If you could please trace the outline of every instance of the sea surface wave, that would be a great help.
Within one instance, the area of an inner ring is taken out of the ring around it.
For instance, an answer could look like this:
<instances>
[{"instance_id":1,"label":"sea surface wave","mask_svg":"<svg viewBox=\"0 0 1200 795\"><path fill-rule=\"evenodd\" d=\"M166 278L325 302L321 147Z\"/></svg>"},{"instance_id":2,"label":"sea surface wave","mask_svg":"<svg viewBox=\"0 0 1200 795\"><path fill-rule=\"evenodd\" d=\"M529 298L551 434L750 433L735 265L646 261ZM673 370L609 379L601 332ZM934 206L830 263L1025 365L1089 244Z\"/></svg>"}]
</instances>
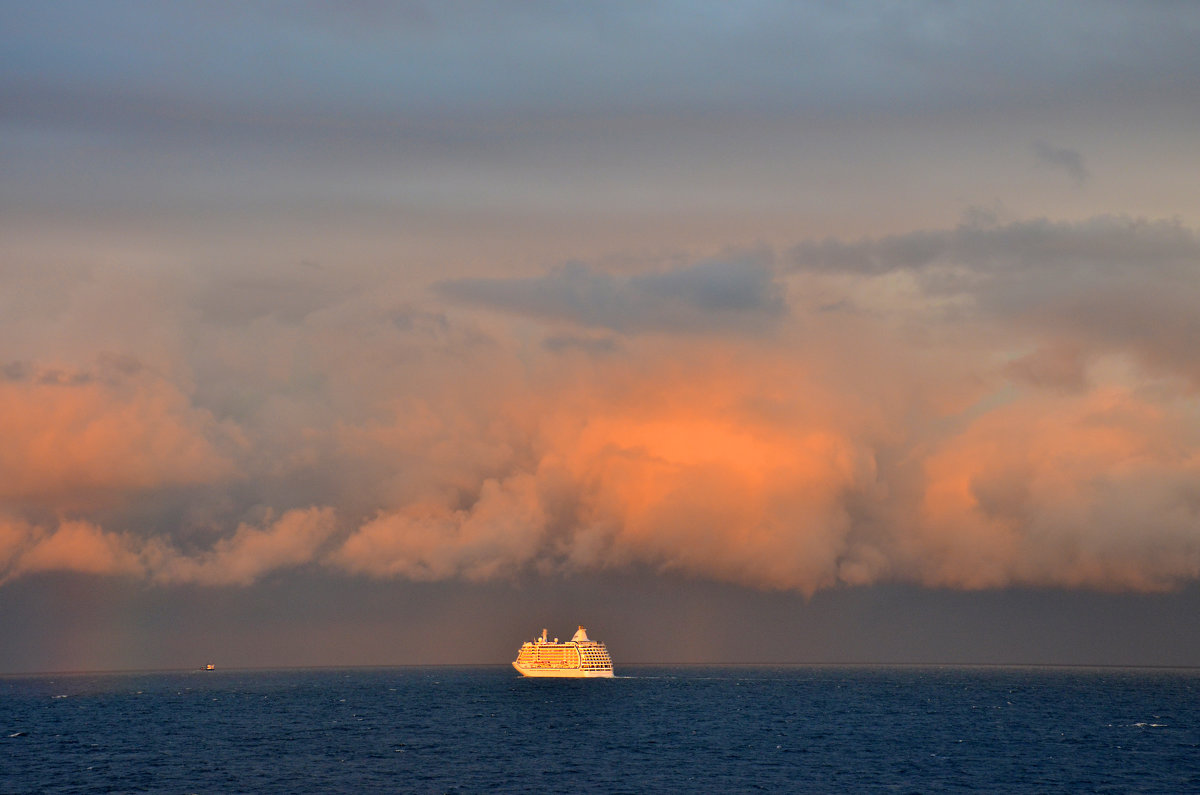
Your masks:
<instances>
[{"instance_id":1,"label":"sea surface wave","mask_svg":"<svg viewBox=\"0 0 1200 795\"><path fill-rule=\"evenodd\" d=\"M542 789L642 793L709 791L740 792L1200 792L1200 670L823 666L618 666L617 678L586 680L520 679L510 667L178 672L0 677L0 793L178 792L474 792Z\"/></svg>"}]
</instances>

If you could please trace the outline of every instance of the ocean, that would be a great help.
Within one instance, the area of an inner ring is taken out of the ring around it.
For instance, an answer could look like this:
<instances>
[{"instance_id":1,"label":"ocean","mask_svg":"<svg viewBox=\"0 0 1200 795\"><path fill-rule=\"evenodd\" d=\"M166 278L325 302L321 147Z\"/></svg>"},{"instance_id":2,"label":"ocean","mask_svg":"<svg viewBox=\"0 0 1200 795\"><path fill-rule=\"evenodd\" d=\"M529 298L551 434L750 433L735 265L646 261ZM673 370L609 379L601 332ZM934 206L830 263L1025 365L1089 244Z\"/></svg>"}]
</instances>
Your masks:
<instances>
[{"instance_id":1,"label":"ocean","mask_svg":"<svg viewBox=\"0 0 1200 795\"><path fill-rule=\"evenodd\" d=\"M980 667L768 666L619 666L612 680L521 679L510 667L408 667L377 669L60 674L0 677L0 793L604 792L857 792L1200 793L1200 670Z\"/></svg>"}]
</instances>

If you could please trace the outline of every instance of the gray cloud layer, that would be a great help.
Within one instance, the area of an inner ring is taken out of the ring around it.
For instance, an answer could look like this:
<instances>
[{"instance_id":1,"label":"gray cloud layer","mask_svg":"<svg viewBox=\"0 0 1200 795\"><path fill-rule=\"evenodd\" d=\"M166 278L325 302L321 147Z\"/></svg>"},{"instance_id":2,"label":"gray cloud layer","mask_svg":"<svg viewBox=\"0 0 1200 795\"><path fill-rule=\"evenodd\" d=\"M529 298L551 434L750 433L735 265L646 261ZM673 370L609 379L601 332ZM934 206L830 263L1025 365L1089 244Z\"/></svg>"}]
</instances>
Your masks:
<instances>
[{"instance_id":1,"label":"gray cloud layer","mask_svg":"<svg viewBox=\"0 0 1200 795\"><path fill-rule=\"evenodd\" d=\"M1195 278L1200 265L1200 236L1177 220L1150 220L1099 216L1076 224L1038 219L1001 225L973 223L950 230L926 231L848 243L836 240L803 243L790 251L789 259L800 272L851 273L877 277L892 273L912 273L927 294L969 299L974 308L971 318L980 310L1007 323L1052 335L1054 352L1044 356L1061 357L1067 349L1080 356L1114 350L1133 353L1146 365L1185 375L1200 385L1200 371L1190 340L1200 339L1200 318L1193 308L1200 304L1200 286ZM1018 369L1036 380L1050 361L1044 357L1027 362L1031 370ZM1066 365L1073 372L1079 365Z\"/></svg>"},{"instance_id":2,"label":"gray cloud layer","mask_svg":"<svg viewBox=\"0 0 1200 795\"><path fill-rule=\"evenodd\" d=\"M760 109L791 113L796 107L841 112L901 106L932 109L955 103L1018 105L1073 99L1102 88L1108 98L1169 91L1176 102L1197 88L1187 77L1199 71L1194 44L1200 13L1181 3L1062 3L1042 10L1035 25L1025 10L1003 3L979 3L957 9L926 1L896 5L756 3L736 10L717 2L647 4L624 2L589 8L553 4L366 3L336 8L307 4L174 4L166 6L126 3L29 6L7 3L0 18L13 41L36 42L41 46L8 46L2 54L7 86L28 85L28 74L40 75L43 97L57 80L84 72L98 92L120 85L145 98L173 96L219 120L214 107L238 108L246 120L291 107L336 113L340 123L376 108L388 113L457 114L469 109L541 111ZM138 115L169 120L179 106L149 104ZM26 101L6 105L10 118L32 110ZM270 91L253 78L270 69Z\"/></svg>"},{"instance_id":3,"label":"gray cloud layer","mask_svg":"<svg viewBox=\"0 0 1200 795\"><path fill-rule=\"evenodd\" d=\"M1083 156L1076 150L1052 145L1044 141L1036 141L1033 146L1034 155L1038 162L1063 171L1078 185L1082 186L1090 178L1090 174L1084 162Z\"/></svg>"},{"instance_id":4,"label":"gray cloud layer","mask_svg":"<svg viewBox=\"0 0 1200 795\"><path fill-rule=\"evenodd\" d=\"M1021 273L1083 267L1095 274L1152 267L1157 272L1189 271L1200 253L1200 238L1179 220L1151 220L1120 217L1095 217L1082 222L1056 222L1043 218L997 225L986 218L948 230L919 231L873 239L847 242L835 239L805 242L793 248L789 255L797 268L879 274L900 269L921 270L939 265L954 266L998 276L1017 270Z\"/></svg>"},{"instance_id":5,"label":"gray cloud layer","mask_svg":"<svg viewBox=\"0 0 1200 795\"><path fill-rule=\"evenodd\" d=\"M485 252L543 244L555 250L535 263L602 256L610 241L658 237L705 258L725 245L782 244L799 236L942 225L965 203L1011 198L1034 188L1046 197L1022 211L1084 215L1133 209L1160 216L1197 211L1186 177L1200 100L1195 80L1200 12L1187 3L1069 3L1033 10L998 2L959 7L929 1L895 5L752 3L735 11L720 3L607 3L596 9L543 3L459 4L125 4L0 4L0 220L7 246L55 262L43 239L86 250L108 245L152 248L157 255L263 262L284 246L295 259L343 259L357 247L380 259L412 246L439 268L448 243ZM1054 179L1029 180L1030 142L1047 139L1035 162L1086 182L1063 202Z\"/></svg>"},{"instance_id":6,"label":"gray cloud layer","mask_svg":"<svg viewBox=\"0 0 1200 795\"><path fill-rule=\"evenodd\" d=\"M668 271L620 277L580 264L566 265L542 276L518 279L465 279L442 282L435 289L445 297L520 314L624 332L657 331L698 332L727 329L762 330L785 312L782 288L769 268L753 262L728 263L710 262Z\"/></svg>"}]
</instances>

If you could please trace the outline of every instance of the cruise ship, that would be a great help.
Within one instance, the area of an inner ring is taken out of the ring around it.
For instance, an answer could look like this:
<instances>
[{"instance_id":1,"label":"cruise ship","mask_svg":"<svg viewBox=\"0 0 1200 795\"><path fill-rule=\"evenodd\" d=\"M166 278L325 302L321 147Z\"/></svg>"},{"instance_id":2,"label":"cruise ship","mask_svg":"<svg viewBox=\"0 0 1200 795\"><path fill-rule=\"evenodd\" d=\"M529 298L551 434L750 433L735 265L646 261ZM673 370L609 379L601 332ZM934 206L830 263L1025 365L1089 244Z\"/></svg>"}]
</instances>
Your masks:
<instances>
[{"instance_id":1,"label":"cruise ship","mask_svg":"<svg viewBox=\"0 0 1200 795\"><path fill-rule=\"evenodd\" d=\"M522 644L517 658L511 665L525 677L547 677L580 678L613 677L612 661L604 643L589 639L584 626L580 626L570 641L560 644L557 637L552 642L547 639L547 630L543 629L540 637Z\"/></svg>"}]
</instances>

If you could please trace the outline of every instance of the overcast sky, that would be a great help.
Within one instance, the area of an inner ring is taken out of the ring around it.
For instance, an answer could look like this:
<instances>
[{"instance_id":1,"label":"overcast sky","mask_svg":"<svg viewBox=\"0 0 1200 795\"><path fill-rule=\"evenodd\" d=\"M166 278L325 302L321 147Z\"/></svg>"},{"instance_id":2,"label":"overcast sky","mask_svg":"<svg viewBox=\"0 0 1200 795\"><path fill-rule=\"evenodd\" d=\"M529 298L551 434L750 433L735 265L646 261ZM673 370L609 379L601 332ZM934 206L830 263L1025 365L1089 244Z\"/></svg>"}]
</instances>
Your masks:
<instances>
[{"instance_id":1,"label":"overcast sky","mask_svg":"<svg viewBox=\"0 0 1200 795\"><path fill-rule=\"evenodd\" d=\"M1117 3L315 3L0 3L0 637L0 671L251 665L506 662L524 636L587 624L618 661L979 662L1200 665L1200 47L1200 5L1166 1Z\"/></svg>"}]
</instances>

